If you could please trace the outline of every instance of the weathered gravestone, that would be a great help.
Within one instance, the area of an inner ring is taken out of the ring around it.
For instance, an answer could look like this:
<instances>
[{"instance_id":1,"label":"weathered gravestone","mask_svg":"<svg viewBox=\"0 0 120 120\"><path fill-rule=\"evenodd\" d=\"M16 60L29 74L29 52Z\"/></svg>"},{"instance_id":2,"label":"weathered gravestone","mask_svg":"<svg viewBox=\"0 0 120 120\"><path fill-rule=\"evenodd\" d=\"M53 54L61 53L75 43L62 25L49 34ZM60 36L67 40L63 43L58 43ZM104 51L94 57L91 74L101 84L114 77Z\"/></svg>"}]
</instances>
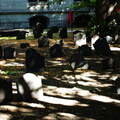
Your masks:
<instances>
[{"instance_id":1,"label":"weathered gravestone","mask_svg":"<svg viewBox=\"0 0 120 120\"><path fill-rule=\"evenodd\" d=\"M30 47L29 43L21 43L20 46L20 48L25 48Z\"/></svg>"},{"instance_id":2,"label":"weathered gravestone","mask_svg":"<svg viewBox=\"0 0 120 120\"><path fill-rule=\"evenodd\" d=\"M63 28L62 29L59 34L59 37L62 38L67 38L68 37L67 32L67 28L65 27Z\"/></svg>"},{"instance_id":3,"label":"weathered gravestone","mask_svg":"<svg viewBox=\"0 0 120 120\"><path fill-rule=\"evenodd\" d=\"M74 37L74 41L75 45L81 46L82 45L86 45L87 43L86 36L87 35L80 31L76 31L73 33Z\"/></svg>"},{"instance_id":4,"label":"weathered gravestone","mask_svg":"<svg viewBox=\"0 0 120 120\"><path fill-rule=\"evenodd\" d=\"M63 57L64 56L62 46L58 44L54 44L51 48L50 46L50 57Z\"/></svg>"},{"instance_id":5,"label":"weathered gravestone","mask_svg":"<svg viewBox=\"0 0 120 120\"><path fill-rule=\"evenodd\" d=\"M3 56L3 53L2 46L0 46L0 60Z\"/></svg>"},{"instance_id":6,"label":"weathered gravestone","mask_svg":"<svg viewBox=\"0 0 120 120\"><path fill-rule=\"evenodd\" d=\"M12 93L12 82L10 81L5 80L0 78L0 103L8 102L12 101L13 96Z\"/></svg>"},{"instance_id":7,"label":"weathered gravestone","mask_svg":"<svg viewBox=\"0 0 120 120\"><path fill-rule=\"evenodd\" d=\"M44 36L40 36L42 37L38 38L38 47L49 47L49 41L48 37Z\"/></svg>"},{"instance_id":8,"label":"weathered gravestone","mask_svg":"<svg viewBox=\"0 0 120 120\"><path fill-rule=\"evenodd\" d=\"M115 79L115 85L117 94L120 94L120 77L117 77L116 81Z\"/></svg>"},{"instance_id":9,"label":"weathered gravestone","mask_svg":"<svg viewBox=\"0 0 120 120\"><path fill-rule=\"evenodd\" d=\"M26 72L30 72L31 73L35 72L44 71L45 67L45 60L44 56L41 55L37 52L31 52L29 56L26 57L25 66L26 64Z\"/></svg>"},{"instance_id":10,"label":"weathered gravestone","mask_svg":"<svg viewBox=\"0 0 120 120\"><path fill-rule=\"evenodd\" d=\"M87 62L86 63L82 54L73 54L72 56L71 54L69 61L70 65L74 71L75 70L78 68L85 69L89 69L90 68L88 63Z\"/></svg>"},{"instance_id":11,"label":"weathered gravestone","mask_svg":"<svg viewBox=\"0 0 120 120\"><path fill-rule=\"evenodd\" d=\"M25 52L27 58L32 52L36 52L36 49L32 48L28 48Z\"/></svg>"},{"instance_id":12,"label":"weathered gravestone","mask_svg":"<svg viewBox=\"0 0 120 120\"><path fill-rule=\"evenodd\" d=\"M16 57L16 49L11 47L7 47L5 48L4 49L4 59L12 59Z\"/></svg>"},{"instance_id":13,"label":"weathered gravestone","mask_svg":"<svg viewBox=\"0 0 120 120\"><path fill-rule=\"evenodd\" d=\"M111 51L106 39L104 38L100 38L102 39L98 39L93 45L95 49L96 54L99 55L107 55L105 56L109 55L112 55L112 51Z\"/></svg>"},{"instance_id":14,"label":"weathered gravestone","mask_svg":"<svg viewBox=\"0 0 120 120\"><path fill-rule=\"evenodd\" d=\"M104 58L106 59L102 60L102 69L114 69L115 67L115 60L112 58Z\"/></svg>"},{"instance_id":15,"label":"weathered gravestone","mask_svg":"<svg viewBox=\"0 0 120 120\"><path fill-rule=\"evenodd\" d=\"M87 45L81 45L83 46L79 46L78 49L78 53L83 55L84 56L90 56L91 54L91 47L90 47Z\"/></svg>"},{"instance_id":16,"label":"weathered gravestone","mask_svg":"<svg viewBox=\"0 0 120 120\"><path fill-rule=\"evenodd\" d=\"M17 37L16 38L17 40L21 39L25 39L26 37L26 32L24 31L21 31L17 32Z\"/></svg>"},{"instance_id":17,"label":"weathered gravestone","mask_svg":"<svg viewBox=\"0 0 120 120\"><path fill-rule=\"evenodd\" d=\"M53 32L50 30L48 30L47 33L47 37L52 39L53 37Z\"/></svg>"},{"instance_id":18,"label":"weathered gravestone","mask_svg":"<svg viewBox=\"0 0 120 120\"><path fill-rule=\"evenodd\" d=\"M42 81L41 77L39 76L34 75L36 74L31 73L27 73L22 76L24 77L21 77L17 83L18 89L18 96L19 100L25 100L29 101L34 100L40 100L43 96Z\"/></svg>"}]
</instances>

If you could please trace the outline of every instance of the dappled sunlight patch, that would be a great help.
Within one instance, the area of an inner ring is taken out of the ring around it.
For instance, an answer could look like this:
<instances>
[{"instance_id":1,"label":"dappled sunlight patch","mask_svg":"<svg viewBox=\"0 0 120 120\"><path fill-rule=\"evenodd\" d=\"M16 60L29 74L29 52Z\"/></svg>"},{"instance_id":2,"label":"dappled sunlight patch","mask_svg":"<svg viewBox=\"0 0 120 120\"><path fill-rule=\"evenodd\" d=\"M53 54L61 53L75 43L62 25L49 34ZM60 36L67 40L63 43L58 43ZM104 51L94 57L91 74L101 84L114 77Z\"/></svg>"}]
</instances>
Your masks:
<instances>
[{"instance_id":1,"label":"dappled sunlight patch","mask_svg":"<svg viewBox=\"0 0 120 120\"><path fill-rule=\"evenodd\" d=\"M3 113L0 113L0 120L11 120L13 118L12 115Z\"/></svg>"}]
</instances>

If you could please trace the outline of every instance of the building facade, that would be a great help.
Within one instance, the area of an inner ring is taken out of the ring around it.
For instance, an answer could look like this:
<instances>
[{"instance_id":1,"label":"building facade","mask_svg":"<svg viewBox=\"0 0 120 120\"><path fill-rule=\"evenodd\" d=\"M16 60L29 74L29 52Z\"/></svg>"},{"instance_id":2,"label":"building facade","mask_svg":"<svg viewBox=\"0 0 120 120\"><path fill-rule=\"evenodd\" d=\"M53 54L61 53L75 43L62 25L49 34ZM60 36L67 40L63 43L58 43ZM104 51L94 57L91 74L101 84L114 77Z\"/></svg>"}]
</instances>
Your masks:
<instances>
[{"instance_id":1,"label":"building facade","mask_svg":"<svg viewBox=\"0 0 120 120\"><path fill-rule=\"evenodd\" d=\"M40 22L43 24L44 28L49 28L53 26L64 27L67 25L68 14L70 10L71 9L66 6L74 5L74 3L79 1L81 0L64 0L66 1L59 3L61 4L48 4L47 5L48 1L52 1L50 0L0 0L0 29L15 29L28 28L32 27L32 25L36 22ZM87 8L85 9L80 10L78 15L75 15L74 14L74 18L79 16L79 15L86 14L88 10Z\"/></svg>"}]
</instances>

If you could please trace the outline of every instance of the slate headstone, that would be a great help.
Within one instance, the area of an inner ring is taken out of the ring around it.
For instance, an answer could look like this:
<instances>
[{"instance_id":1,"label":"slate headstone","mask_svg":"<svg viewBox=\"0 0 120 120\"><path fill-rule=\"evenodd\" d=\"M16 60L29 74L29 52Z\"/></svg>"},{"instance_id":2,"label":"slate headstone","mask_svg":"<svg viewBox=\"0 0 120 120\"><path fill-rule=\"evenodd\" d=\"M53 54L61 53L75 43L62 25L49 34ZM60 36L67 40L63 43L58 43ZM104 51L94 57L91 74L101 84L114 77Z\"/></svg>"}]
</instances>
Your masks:
<instances>
[{"instance_id":1,"label":"slate headstone","mask_svg":"<svg viewBox=\"0 0 120 120\"><path fill-rule=\"evenodd\" d=\"M12 93L12 82L10 81L5 80L0 78L0 103L8 102L12 101L13 96Z\"/></svg>"},{"instance_id":2,"label":"slate headstone","mask_svg":"<svg viewBox=\"0 0 120 120\"><path fill-rule=\"evenodd\" d=\"M30 47L29 43L21 43L20 46L20 48L25 48Z\"/></svg>"},{"instance_id":3,"label":"slate headstone","mask_svg":"<svg viewBox=\"0 0 120 120\"><path fill-rule=\"evenodd\" d=\"M75 70L78 68L85 69L89 69L89 64L85 62L83 55L81 54L75 53L77 54L72 54L70 57L69 62L72 69Z\"/></svg>"},{"instance_id":4,"label":"slate headstone","mask_svg":"<svg viewBox=\"0 0 120 120\"><path fill-rule=\"evenodd\" d=\"M51 48L50 46L50 57L63 57L64 56L63 51L63 50L62 46L58 44L54 44Z\"/></svg>"},{"instance_id":5,"label":"slate headstone","mask_svg":"<svg viewBox=\"0 0 120 120\"><path fill-rule=\"evenodd\" d=\"M52 39L53 37L53 32L50 30L48 30L47 33L47 37Z\"/></svg>"},{"instance_id":6,"label":"slate headstone","mask_svg":"<svg viewBox=\"0 0 120 120\"><path fill-rule=\"evenodd\" d=\"M17 40L22 39L26 39L26 32L24 31L20 31L18 32L17 33L17 37L16 38Z\"/></svg>"},{"instance_id":7,"label":"slate headstone","mask_svg":"<svg viewBox=\"0 0 120 120\"><path fill-rule=\"evenodd\" d=\"M60 29L59 37L62 38L67 38L68 37L67 32L67 28L65 26L64 29L63 27L61 31Z\"/></svg>"},{"instance_id":8,"label":"slate headstone","mask_svg":"<svg viewBox=\"0 0 120 120\"><path fill-rule=\"evenodd\" d=\"M58 33L59 29L57 26L54 26L50 28L50 31L52 31L52 33Z\"/></svg>"},{"instance_id":9,"label":"slate headstone","mask_svg":"<svg viewBox=\"0 0 120 120\"><path fill-rule=\"evenodd\" d=\"M32 48L28 48L25 52L27 58L32 52L36 52L36 49Z\"/></svg>"},{"instance_id":10,"label":"slate headstone","mask_svg":"<svg viewBox=\"0 0 120 120\"><path fill-rule=\"evenodd\" d=\"M38 38L38 47L49 47L49 38L46 36L40 36L42 37Z\"/></svg>"},{"instance_id":11,"label":"slate headstone","mask_svg":"<svg viewBox=\"0 0 120 120\"><path fill-rule=\"evenodd\" d=\"M31 52L31 54L27 57L26 58L25 64L26 66L26 72L30 72L30 73L44 71L45 67L45 60L44 56L41 55L37 52Z\"/></svg>"},{"instance_id":12,"label":"slate headstone","mask_svg":"<svg viewBox=\"0 0 120 120\"><path fill-rule=\"evenodd\" d=\"M24 76L20 78L17 84L18 88L19 99L21 100L25 100L29 101L34 100L40 100L43 96L42 82L42 78L41 80L40 76L36 76L35 74L31 73L26 73L23 75Z\"/></svg>"},{"instance_id":13,"label":"slate headstone","mask_svg":"<svg viewBox=\"0 0 120 120\"><path fill-rule=\"evenodd\" d=\"M104 58L106 59L102 60L102 69L114 69L115 67L115 60L112 58Z\"/></svg>"},{"instance_id":14,"label":"slate headstone","mask_svg":"<svg viewBox=\"0 0 120 120\"><path fill-rule=\"evenodd\" d=\"M111 51L106 39L104 38L100 38L102 39L98 39L93 45L95 49L96 54L99 55L107 55L105 56L109 55L112 55L112 51Z\"/></svg>"},{"instance_id":15,"label":"slate headstone","mask_svg":"<svg viewBox=\"0 0 120 120\"><path fill-rule=\"evenodd\" d=\"M4 49L4 59L12 59L16 57L16 49L11 47L7 47L5 48Z\"/></svg>"},{"instance_id":16,"label":"slate headstone","mask_svg":"<svg viewBox=\"0 0 120 120\"><path fill-rule=\"evenodd\" d=\"M81 45L83 46L79 46L78 49L78 53L83 55L84 56L90 56L91 54L91 47L90 47L87 45Z\"/></svg>"}]
</instances>

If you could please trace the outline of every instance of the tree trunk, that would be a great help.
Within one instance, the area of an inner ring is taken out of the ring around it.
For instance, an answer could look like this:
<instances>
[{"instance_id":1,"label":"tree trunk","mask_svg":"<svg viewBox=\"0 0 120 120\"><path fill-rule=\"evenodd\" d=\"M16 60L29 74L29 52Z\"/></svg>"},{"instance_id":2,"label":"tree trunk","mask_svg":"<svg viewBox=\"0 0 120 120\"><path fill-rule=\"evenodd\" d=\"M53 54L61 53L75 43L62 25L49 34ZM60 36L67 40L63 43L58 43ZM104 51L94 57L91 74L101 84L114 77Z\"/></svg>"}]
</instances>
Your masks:
<instances>
[{"instance_id":1,"label":"tree trunk","mask_svg":"<svg viewBox=\"0 0 120 120\"><path fill-rule=\"evenodd\" d=\"M117 0L96 0L96 23L98 24L103 21L106 20L110 20L110 19L114 17L112 16L114 16L116 12L115 8L117 4Z\"/></svg>"}]
</instances>

